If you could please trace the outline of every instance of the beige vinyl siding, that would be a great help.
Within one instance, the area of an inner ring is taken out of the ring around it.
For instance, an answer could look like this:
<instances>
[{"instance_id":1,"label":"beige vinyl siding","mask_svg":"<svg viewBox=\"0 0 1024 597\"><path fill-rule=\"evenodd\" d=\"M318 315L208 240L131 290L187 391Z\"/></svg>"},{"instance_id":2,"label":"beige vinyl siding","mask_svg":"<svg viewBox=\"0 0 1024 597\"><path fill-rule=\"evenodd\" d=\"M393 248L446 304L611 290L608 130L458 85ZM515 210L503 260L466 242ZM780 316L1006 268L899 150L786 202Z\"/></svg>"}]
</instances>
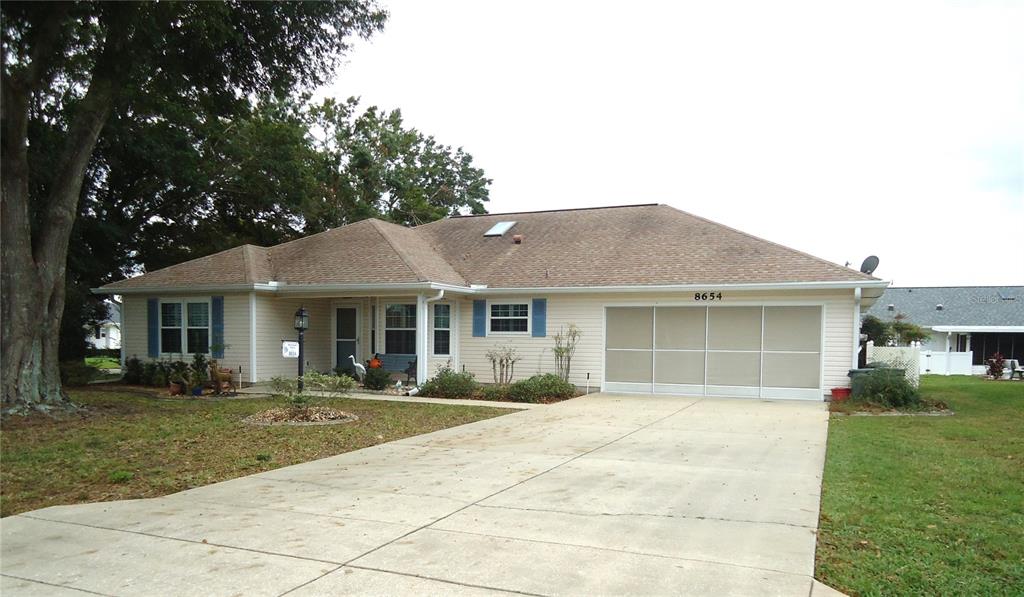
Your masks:
<instances>
[{"instance_id":1,"label":"beige vinyl siding","mask_svg":"<svg viewBox=\"0 0 1024 597\"><path fill-rule=\"evenodd\" d=\"M241 380L248 381L251 369L249 345L249 337L248 294L224 294L224 309L224 342L226 346L224 356L220 361L221 365L237 372L241 366L242 372ZM204 296L190 294L186 295L169 295L149 296L127 295L122 297L123 303L122 316L124 320L122 340L126 358L136 357L143 360L148 360L148 347L147 302L148 298L173 299L182 296L190 298Z\"/></svg>"},{"instance_id":2,"label":"beige vinyl siding","mask_svg":"<svg viewBox=\"0 0 1024 597\"><path fill-rule=\"evenodd\" d=\"M334 332L332 328L331 303L330 299L305 300L280 298L266 295L257 295L255 301L256 357L256 375L259 380L266 380L276 376L297 376L298 361L294 358L284 358L281 353L281 340L297 341L297 333L294 327L294 314L303 305L309 314L310 327L305 334L304 351L308 367L322 372L333 369L331 358Z\"/></svg>"},{"instance_id":3,"label":"beige vinyl siding","mask_svg":"<svg viewBox=\"0 0 1024 597\"><path fill-rule=\"evenodd\" d=\"M852 359L854 305L852 290L838 291L795 291L766 293L760 292L723 291L723 301L694 302L692 292L639 294L634 293L583 294L577 295L564 294L517 297L485 297L494 300L516 299L527 303L533 298L547 298L547 337L507 336L472 337L472 298L460 299L460 337L459 360L466 370L475 374L478 381L489 383L493 381L490 364L485 355L494 346L504 344L515 346L521 358L516 367L515 379L521 379L539 373L556 371L552 351L554 334L574 323L580 328L582 335L572 362L570 381L581 388L586 386L588 372L591 391L600 388L603 365L604 343L604 307L614 305L720 305L798 303L824 304L824 352L823 391L849 385L848 372Z\"/></svg>"}]
</instances>

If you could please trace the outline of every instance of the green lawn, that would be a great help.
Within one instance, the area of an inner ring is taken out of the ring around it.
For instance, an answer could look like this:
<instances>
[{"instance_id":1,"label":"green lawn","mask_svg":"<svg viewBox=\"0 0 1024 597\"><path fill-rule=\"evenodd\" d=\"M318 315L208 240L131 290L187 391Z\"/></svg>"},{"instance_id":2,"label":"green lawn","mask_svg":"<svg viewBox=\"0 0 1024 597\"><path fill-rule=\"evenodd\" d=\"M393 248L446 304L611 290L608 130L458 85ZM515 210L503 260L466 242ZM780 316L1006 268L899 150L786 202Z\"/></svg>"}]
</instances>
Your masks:
<instances>
[{"instance_id":1,"label":"green lawn","mask_svg":"<svg viewBox=\"0 0 1024 597\"><path fill-rule=\"evenodd\" d=\"M85 363L90 366L102 369L120 369L120 363L118 359L107 357L85 357Z\"/></svg>"},{"instance_id":2,"label":"green lawn","mask_svg":"<svg viewBox=\"0 0 1024 597\"><path fill-rule=\"evenodd\" d=\"M948 404L956 416L928 417L834 417L830 423L815 576L827 584L853 595L1024 595L1024 383L991 381L961 376L922 378L922 395Z\"/></svg>"},{"instance_id":3,"label":"green lawn","mask_svg":"<svg viewBox=\"0 0 1024 597\"><path fill-rule=\"evenodd\" d=\"M159 496L215 482L350 451L401 438L501 415L513 411L484 407L344 399L318 400L317 404L336 407L360 416L357 422L325 426L250 426L240 421L249 414L283 404L270 398L229 400L161 399L142 393L121 391L70 391L75 402L89 407L87 414L60 421L39 417L5 419L0 439L0 515L5 516L52 505Z\"/></svg>"}]
</instances>

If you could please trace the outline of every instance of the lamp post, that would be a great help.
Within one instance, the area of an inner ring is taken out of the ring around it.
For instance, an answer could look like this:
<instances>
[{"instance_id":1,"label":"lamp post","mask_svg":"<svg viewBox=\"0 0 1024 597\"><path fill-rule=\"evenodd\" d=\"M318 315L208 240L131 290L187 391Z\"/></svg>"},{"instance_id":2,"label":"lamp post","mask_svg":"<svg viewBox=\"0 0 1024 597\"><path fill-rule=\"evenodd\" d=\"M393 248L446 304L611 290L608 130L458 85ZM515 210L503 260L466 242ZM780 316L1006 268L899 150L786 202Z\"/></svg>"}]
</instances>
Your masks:
<instances>
[{"instance_id":1,"label":"lamp post","mask_svg":"<svg viewBox=\"0 0 1024 597\"><path fill-rule=\"evenodd\" d=\"M304 370L304 332L309 328L309 317L308 313L303 306L301 306L295 313L294 327L298 332L298 389L301 393L304 388L303 380Z\"/></svg>"}]
</instances>

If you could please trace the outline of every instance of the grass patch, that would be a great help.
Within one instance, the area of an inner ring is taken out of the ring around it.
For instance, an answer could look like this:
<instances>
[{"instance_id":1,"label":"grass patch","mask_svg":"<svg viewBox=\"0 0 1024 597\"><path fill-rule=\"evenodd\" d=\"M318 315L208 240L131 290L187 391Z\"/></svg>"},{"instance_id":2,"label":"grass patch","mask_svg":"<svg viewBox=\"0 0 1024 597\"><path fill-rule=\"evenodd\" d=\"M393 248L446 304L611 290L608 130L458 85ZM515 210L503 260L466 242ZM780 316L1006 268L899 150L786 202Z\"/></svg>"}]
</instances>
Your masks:
<instances>
[{"instance_id":1,"label":"grass patch","mask_svg":"<svg viewBox=\"0 0 1024 597\"><path fill-rule=\"evenodd\" d=\"M996 382L964 376L923 376L921 386L923 398L948 405L957 414L946 417L832 417L830 421L815 575L825 583L853 595L933 594L938 595L1000 595L1017 593L1024 584L1024 383Z\"/></svg>"},{"instance_id":2,"label":"grass patch","mask_svg":"<svg viewBox=\"0 0 1024 597\"><path fill-rule=\"evenodd\" d=\"M272 399L200 400L160 399L136 391L71 390L72 400L89 408L86 415L57 420L37 416L5 419L0 437L0 515L5 516L54 505L160 496L195 487L359 449L373 445L509 413L507 409L470 406L340 399L317 400L317 404L336 408L358 415L359 421L338 425L299 427L250 426L240 422L247 416L283 403Z\"/></svg>"},{"instance_id":3,"label":"grass patch","mask_svg":"<svg viewBox=\"0 0 1024 597\"><path fill-rule=\"evenodd\" d=\"M121 366L118 359L107 357L85 357L85 362L87 365L101 369L119 369Z\"/></svg>"}]
</instances>

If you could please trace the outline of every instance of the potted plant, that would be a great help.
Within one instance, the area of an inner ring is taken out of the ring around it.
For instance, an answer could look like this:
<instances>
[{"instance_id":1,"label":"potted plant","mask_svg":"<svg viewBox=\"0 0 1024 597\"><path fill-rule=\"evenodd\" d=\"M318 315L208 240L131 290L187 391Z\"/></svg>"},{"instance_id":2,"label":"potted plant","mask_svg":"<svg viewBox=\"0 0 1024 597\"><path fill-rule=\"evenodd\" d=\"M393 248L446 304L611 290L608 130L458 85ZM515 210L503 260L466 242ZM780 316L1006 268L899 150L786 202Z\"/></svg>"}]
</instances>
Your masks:
<instances>
[{"instance_id":1,"label":"potted plant","mask_svg":"<svg viewBox=\"0 0 1024 597\"><path fill-rule=\"evenodd\" d=\"M190 387L190 378L188 370L188 365L182 361L175 361L166 366L167 371L167 379L169 386L169 392L171 396L184 394L186 388Z\"/></svg>"}]
</instances>

